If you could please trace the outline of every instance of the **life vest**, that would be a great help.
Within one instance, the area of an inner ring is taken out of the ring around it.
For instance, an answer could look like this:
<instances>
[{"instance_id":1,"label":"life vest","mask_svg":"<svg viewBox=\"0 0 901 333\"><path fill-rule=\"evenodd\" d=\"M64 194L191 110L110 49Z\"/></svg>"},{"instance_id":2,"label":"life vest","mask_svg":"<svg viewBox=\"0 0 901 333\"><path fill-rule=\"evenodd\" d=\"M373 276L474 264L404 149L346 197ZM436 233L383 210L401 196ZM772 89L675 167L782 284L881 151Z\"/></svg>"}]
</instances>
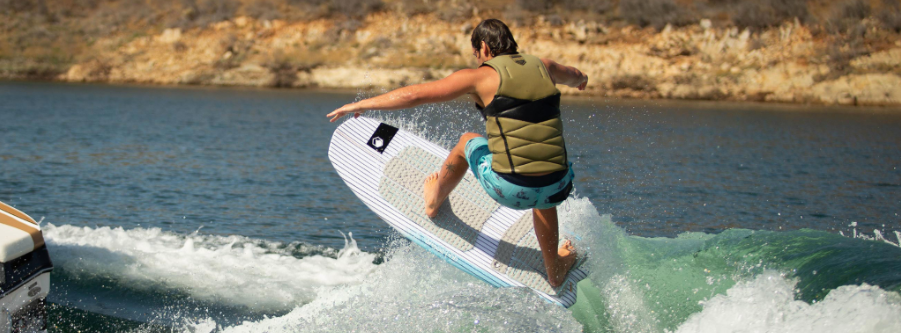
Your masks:
<instances>
[{"instance_id":1,"label":"life vest","mask_svg":"<svg viewBox=\"0 0 901 333\"><path fill-rule=\"evenodd\" d=\"M534 56L523 54L498 55L482 65L491 67L499 74L500 80L498 89L492 102L480 110L486 121L486 129L489 149L492 154L492 168L495 172L510 174L532 174L562 171L568 169L562 122L560 118L560 94L541 60Z\"/></svg>"}]
</instances>

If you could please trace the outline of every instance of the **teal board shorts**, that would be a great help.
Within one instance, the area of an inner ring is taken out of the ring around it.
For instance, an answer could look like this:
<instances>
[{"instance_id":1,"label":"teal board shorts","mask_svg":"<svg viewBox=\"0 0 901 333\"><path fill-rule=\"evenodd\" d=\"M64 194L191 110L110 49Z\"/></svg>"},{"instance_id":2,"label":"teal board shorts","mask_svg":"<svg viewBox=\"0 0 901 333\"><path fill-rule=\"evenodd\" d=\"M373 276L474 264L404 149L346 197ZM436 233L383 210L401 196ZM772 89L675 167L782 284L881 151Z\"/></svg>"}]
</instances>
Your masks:
<instances>
[{"instance_id":1,"label":"teal board shorts","mask_svg":"<svg viewBox=\"0 0 901 333\"><path fill-rule=\"evenodd\" d=\"M513 209L520 210L535 208L544 209L555 207L564 201L569 195L572 190L572 180L574 176L571 163L565 176L549 185L538 187L523 186L512 183L495 172L492 168L492 154L489 149L487 139L483 137L476 137L467 142L465 148L465 154L471 170L487 194L500 204Z\"/></svg>"}]
</instances>

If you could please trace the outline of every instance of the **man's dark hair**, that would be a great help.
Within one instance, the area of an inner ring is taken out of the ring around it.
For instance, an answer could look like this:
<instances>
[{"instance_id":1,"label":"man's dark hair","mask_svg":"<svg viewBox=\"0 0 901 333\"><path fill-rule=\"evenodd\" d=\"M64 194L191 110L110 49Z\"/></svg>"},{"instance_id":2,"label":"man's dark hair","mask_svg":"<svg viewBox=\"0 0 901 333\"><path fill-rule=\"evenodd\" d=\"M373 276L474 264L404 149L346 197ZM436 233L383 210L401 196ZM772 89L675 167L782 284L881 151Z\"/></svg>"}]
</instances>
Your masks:
<instances>
[{"instance_id":1,"label":"man's dark hair","mask_svg":"<svg viewBox=\"0 0 901 333\"><path fill-rule=\"evenodd\" d=\"M517 53L518 46L506 24L499 20L495 19L487 19L479 23L472 33L471 42L474 49L481 49L481 42L484 41L487 45L492 56L510 53Z\"/></svg>"}]
</instances>

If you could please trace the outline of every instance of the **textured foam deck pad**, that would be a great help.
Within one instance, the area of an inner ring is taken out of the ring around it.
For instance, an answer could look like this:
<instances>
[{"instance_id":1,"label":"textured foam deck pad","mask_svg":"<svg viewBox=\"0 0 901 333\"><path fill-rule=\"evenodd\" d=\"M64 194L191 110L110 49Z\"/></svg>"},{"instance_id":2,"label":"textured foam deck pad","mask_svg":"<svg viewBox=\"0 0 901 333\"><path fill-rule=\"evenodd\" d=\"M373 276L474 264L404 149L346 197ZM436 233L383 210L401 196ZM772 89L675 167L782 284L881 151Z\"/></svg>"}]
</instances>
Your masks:
<instances>
[{"instance_id":1,"label":"textured foam deck pad","mask_svg":"<svg viewBox=\"0 0 901 333\"><path fill-rule=\"evenodd\" d=\"M379 194L406 216L433 234L462 251L467 251L473 248L478 234L498 204L485 194L473 176L468 172L462 181L440 208L436 218L429 218L425 213L425 202L422 197L424 181L428 175L439 170L443 162L440 158L417 147L407 147L387 163L379 187Z\"/></svg>"},{"instance_id":2,"label":"textured foam deck pad","mask_svg":"<svg viewBox=\"0 0 901 333\"><path fill-rule=\"evenodd\" d=\"M532 214L524 214L521 218L510 227L501 239L494 257L494 269L499 272L505 274L529 287L546 293L555 297L556 292L547 281L546 271L537 238L534 231Z\"/></svg>"}]
</instances>

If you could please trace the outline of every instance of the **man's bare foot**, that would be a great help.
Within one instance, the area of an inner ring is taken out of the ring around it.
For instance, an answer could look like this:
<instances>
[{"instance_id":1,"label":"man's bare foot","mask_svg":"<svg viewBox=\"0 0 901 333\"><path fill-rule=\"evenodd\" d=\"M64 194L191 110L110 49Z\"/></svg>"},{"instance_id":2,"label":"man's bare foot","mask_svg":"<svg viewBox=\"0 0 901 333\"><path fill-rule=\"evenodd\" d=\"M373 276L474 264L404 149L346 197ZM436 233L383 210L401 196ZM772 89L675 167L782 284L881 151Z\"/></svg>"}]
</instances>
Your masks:
<instances>
[{"instance_id":1,"label":"man's bare foot","mask_svg":"<svg viewBox=\"0 0 901 333\"><path fill-rule=\"evenodd\" d=\"M439 209L445 198L440 198L438 176L438 171L426 177L424 184L424 192L423 196L426 204L425 209L426 215L432 218L436 217Z\"/></svg>"},{"instance_id":2,"label":"man's bare foot","mask_svg":"<svg viewBox=\"0 0 901 333\"><path fill-rule=\"evenodd\" d=\"M577 254L570 240L565 240L558 250L558 256L556 262L556 268L555 272L548 271L548 280L550 285L555 288L559 286L563 283L568 272L571 269L577 258Z\"/></svg>"}]
</instances>

